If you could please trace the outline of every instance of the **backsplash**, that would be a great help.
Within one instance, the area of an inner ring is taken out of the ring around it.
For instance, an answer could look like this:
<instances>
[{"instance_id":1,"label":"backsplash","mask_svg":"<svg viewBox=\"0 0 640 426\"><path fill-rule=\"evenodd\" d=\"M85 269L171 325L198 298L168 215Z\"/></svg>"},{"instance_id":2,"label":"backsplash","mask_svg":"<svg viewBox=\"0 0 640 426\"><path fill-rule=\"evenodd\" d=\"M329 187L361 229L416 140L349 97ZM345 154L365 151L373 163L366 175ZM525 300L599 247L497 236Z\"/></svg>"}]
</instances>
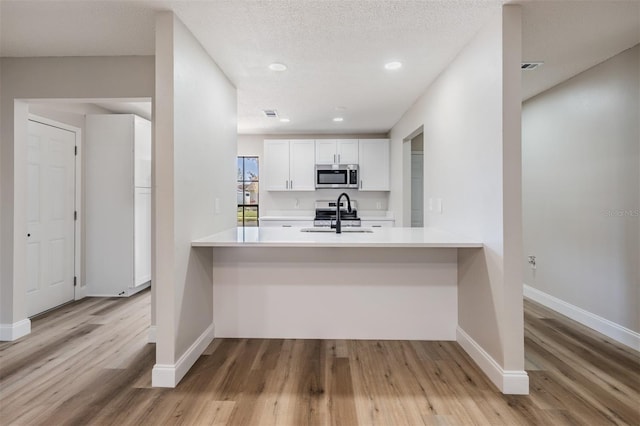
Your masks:
<instances>
[{"instance_id":1,"label":"backsplash","mask_svg":"<svg viewBox=\"0 0 640 426\"><path fill-rule=\"evenodd\" d=\"M261 216L281 215L285 212L294 215L298 210L300 215L311 214L316 210L314 204L316 200L335 200L341 192L346 192L352 200L357 200L359 211L380 211L381 214L388 210L388 192L361 192L357 190L321 189L320 190L304 192L288 192L260 191L260 198L259 203Z\"/></svg>"}]
</instances>

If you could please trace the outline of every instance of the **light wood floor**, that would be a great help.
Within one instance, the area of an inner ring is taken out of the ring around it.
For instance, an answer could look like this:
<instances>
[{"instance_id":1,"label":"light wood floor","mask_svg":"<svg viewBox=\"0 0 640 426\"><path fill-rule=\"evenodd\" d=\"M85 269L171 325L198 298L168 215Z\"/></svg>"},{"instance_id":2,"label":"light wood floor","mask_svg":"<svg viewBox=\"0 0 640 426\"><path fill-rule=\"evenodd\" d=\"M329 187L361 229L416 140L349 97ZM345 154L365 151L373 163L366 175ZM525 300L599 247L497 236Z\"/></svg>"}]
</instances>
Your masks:
<instances>
[{"instance_id":1,"label":"light wood floor","mask_svg":"<svg viewBox=\"0 0 640 426\"><path fill-rule=\"evenodd\" d=\"M149 291L128 299L85 299L54 311L32 321L32 334L13 343L0 343L0 425L207 425L415 425L430 424L441 425L494 424L577 425L640 424L640 356L573 322L532 303L526 302L525 325L526 360L531 382L530 396L505 396L499 393L455 342L274 340L223 339L214 341L176 389L151 389L150 372L154 362L154 345L146 344L150 302Z\"/></svg>"}]
</instances>

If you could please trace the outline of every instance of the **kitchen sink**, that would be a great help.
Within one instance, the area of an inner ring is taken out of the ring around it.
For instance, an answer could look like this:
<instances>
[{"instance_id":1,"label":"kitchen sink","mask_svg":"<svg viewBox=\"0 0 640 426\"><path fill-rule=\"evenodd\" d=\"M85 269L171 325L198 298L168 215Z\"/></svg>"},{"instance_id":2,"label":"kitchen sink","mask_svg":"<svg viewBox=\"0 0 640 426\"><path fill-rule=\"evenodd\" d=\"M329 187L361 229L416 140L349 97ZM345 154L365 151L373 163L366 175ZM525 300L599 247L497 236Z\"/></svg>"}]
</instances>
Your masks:
<instances>
[{"instance_id":1,"label":"kitchen sink","mask_svg":"<svg viewBox=\"0 0 640 426\"><path fill-rule=\"evenodd\" d=\"M342 233L372 233L374 229L367 227L344 227L341 229ZM315 227L301 228L301 232L318 232L331 233L335 233L335 228L326 227Z\"/></svg>"}]
</instances>

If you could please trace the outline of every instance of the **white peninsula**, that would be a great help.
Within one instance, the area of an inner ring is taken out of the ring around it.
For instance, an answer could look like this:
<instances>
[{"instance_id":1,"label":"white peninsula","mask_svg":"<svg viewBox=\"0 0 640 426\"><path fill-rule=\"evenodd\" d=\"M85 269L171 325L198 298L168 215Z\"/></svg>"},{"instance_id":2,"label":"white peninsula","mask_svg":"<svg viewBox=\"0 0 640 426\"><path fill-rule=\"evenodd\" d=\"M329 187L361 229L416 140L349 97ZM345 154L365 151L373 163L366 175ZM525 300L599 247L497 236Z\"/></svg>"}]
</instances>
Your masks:
<instances>
[{"instance_id":1,"label":"white peninsula","mask_svg":"<svg viewBox=\"0 0 640 426\"><path fill-rule=\"evenodd\" d=\"M376 228L370 233L345 232L341 234L322 232L304 232L299 228L235 228L191 242L192 246L212 252L213 317L216 337L275 338L452 340L456 340L456 330L458 323L458 285L459 279L458 250L483 250L481 242L429 228Z\"/></svg>"}]
</instances>

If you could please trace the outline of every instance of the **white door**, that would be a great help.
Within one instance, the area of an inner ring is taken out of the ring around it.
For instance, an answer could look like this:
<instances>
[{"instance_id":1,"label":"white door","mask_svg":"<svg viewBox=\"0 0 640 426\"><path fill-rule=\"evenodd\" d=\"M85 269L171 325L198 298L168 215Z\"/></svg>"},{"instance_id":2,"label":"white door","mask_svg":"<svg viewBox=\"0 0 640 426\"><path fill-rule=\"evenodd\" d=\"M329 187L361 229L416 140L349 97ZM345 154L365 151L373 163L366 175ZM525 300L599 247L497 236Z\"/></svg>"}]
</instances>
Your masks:
<instances>
[{"instance_id":1,"label":"white door","mask_svg":"<svg viewBox=\"0 0 640 426\"><path fill-rule=\"evenodd\" d=\"M424 227L424 176L423 168L424 170L423 152L412 152L411 155L411 227Z\"/></svg>"},{"instance_id":2,"label":"white door","mask_svg":"<svg viewBox=\"0 0 640 426\"><path fill-rule=\"evenodd\" d=\"M74 299L74 255L75 245L74 222L75 198L75 145L76 133L30 120L28 124L27 229L27 315L32 316Z\"/></svg>"}]
</instances>

